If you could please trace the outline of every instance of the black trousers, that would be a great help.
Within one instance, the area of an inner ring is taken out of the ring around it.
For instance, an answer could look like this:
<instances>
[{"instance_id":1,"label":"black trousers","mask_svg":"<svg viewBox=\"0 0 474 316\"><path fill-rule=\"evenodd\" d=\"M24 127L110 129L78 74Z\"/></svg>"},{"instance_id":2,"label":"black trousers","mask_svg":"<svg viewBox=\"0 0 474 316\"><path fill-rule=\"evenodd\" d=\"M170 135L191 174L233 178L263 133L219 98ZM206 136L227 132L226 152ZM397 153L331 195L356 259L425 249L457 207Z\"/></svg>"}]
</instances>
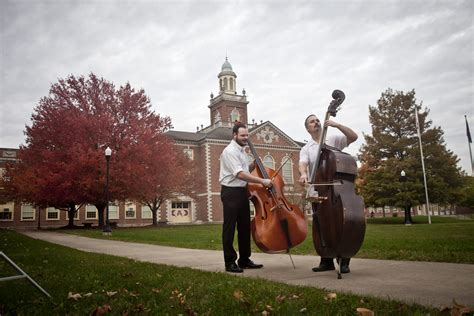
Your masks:
<instances>
[{"instance_id":1,"label":"black trousers","mask_svg":"<svg viewBox=\"0 0 474 316\"><path fill-rule=\"evenodd\" d=\"M248 260L251 254L250 237L250 207L246 187L231 187L221 186L221 200L223 204L223 213L224 217L222 235L222 239L225 265L229 264L237 260L237 254L233 246L235 231L237 227L238 238L239 261L244 262Z\"/></svg>"}]
</instances>

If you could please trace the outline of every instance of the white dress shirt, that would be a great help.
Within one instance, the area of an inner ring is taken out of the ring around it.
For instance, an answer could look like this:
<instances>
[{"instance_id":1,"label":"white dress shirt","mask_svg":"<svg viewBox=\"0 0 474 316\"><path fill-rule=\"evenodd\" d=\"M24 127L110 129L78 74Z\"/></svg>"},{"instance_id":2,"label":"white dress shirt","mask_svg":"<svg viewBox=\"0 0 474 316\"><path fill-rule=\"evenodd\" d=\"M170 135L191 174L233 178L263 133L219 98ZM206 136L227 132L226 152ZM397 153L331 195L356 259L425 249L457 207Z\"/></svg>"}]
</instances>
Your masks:
<instances>
[{"instance_id":1,"label":"white dress shirt","mask_svg":"<svg viewBox=\"0 0 474 316\"><path fill-rule=\"evenodd\" d=\"M247 182L238 178L237 179L237 174L242 171L249 172L249 165L247 155L243 147L238 144L235 140L232 140L228 146L224 150L221 156L220 163L220 170L219 181L222 185L230 187L245 187L247 184Z\"/></svg>"},{"instance_id":2,"label":"white dress shirt","mask_svg":"<svg viewBox=\"0 0 474 316\"><path fill-rule=\"evenodd\" d=\"M320 144L311 139L308 143L303 146L300 152L300 157L299 161L307 163L309 168L314 165L316 159L317 153L320 149ZM334 136L329 136L327 139L326 144L341 150L347 147L347 139L345 135L338 135Z\"/></svg>"}]
</instances>

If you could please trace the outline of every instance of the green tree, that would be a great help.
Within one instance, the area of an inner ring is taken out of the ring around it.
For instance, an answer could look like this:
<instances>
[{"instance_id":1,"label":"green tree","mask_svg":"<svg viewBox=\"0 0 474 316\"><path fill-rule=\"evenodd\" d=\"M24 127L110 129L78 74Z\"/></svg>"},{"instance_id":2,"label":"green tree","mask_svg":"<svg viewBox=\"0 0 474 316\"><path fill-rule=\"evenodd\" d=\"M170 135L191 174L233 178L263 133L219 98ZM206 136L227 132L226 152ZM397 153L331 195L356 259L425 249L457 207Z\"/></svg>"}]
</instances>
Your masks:
<instances>
[{"instance_id":1,"label":"green tree","mask_svg":"<svg viewBox=\"0 0 474 316\"><path fill-rule=\"evenodd\" d=\"M367 206L382 206L387 205L401 207L408 207L425 203L425 197L423 175L415 114L415 109L421 110L422 102L417 104L414 89L406 93L402 91L394 91L390 88L383 92L376 106L369 105L369 119L372 126L372 135L364 135L366 143L360 148L359 158L362 164L360 171L359 189ZM423 150L429 198L431 203L445 204L458 202L462 194L459 190L463 184L460 168L456 166L459 158L446 148L442 128L433 125L432 121L428 119L429 110L424 108L423 113L418 113ZM403 169L406 174L406 179L401 179L400 174Z\"/></svg>"},{"instance_id":2,"label":"green tree","mask_svg":"<svg viewBox=\"0 0 474 316\"><path fill-rule=\"evenodd\" d=\"M462 191L462 197L459 204L461 206L468 207L472 209L474 209L474 177L469 176L465 176L463 177L464 185Z\"/></svg>"}]
</instances>

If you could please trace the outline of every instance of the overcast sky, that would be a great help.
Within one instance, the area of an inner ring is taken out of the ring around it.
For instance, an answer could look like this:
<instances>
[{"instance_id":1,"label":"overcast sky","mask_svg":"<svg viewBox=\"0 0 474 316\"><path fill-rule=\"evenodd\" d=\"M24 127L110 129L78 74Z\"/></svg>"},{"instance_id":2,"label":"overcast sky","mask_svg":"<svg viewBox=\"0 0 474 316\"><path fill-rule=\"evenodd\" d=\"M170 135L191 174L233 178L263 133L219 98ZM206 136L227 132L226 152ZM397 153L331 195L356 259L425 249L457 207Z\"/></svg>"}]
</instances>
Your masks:
<instances>
[{"instance_id":1,"label":"overcast sky","mask_svg":"<svg viewBox=\"0 0 474 316\"><path fill-rule=\"evenodd\" d=\"M359 134L359 139L346 150L355 155L364 141L362 133L371 134L368 116L368 105L375 105L382 92L388 88L405 91L415 89L417 100L430 109L429 117L436 126L442 126L447 147L460 158L460 166L470 174L471 170L464 118L466 114L474 138L474 102L473 1L430 1L426 0L378 1L141 1L88 1L2 0L0 4L1 75L0 80L0 147L17 147L24 142L24 130L39 99L47 95L51 84L71 74L87 76L91 72L120 86L128 81L134 88L143 88L151 99L155 112L171 117L175 130L195 132L198 125L209 125L209 95L218 93L218 74L227 55L237 77L237 91L247 90L249 119L270 121L295 140L302 141L309 139L302 122L310 112L323 117L329 104L331 92L336 88L345 91L346 99L335 120L351 127Z\"/></svg>"}]
</instances>

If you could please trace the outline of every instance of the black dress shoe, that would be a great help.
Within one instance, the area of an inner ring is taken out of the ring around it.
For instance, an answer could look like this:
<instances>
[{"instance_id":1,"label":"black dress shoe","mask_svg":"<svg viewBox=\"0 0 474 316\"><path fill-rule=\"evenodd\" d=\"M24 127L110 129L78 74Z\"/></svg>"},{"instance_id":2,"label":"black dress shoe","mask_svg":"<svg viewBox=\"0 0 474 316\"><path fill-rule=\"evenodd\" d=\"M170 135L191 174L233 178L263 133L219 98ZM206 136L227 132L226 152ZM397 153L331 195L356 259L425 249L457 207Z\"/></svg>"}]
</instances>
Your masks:
<instances>
[{"instance_id":1,"label":"black dress shoe","mask_svg":"<svg viewBox=\"0 0 474 316\"><path fill-rule=\"evenodd\" d=\"M334 265L331 265L321 264L317 267L312 268L313 273L314 272L318 272L327 271L335 270L335 269Z\"/></svg>"},{"instance_id":2,"label":"black dress shoe","mask_svg":"<svg viewBox=\"0 0 474 316\"><path fill-rule=\"evenodd\" d=\"M225 269L227 272L236 273L241 273L244 271L234 262L233 262L229 264L226 264Z\"/></svg>"},{"instance_id":3,"label":"black dress shoe","mask_svg":"<svg viewBox=\"0 0 474 316\"><path fill-rule=\"evenodd\" d=\"M259 269L263 267L263 264L256 264L251 260L250 259L244 263L242 262L238 262L239 267L243 269Z\"/></svg>"}]
</instances>

